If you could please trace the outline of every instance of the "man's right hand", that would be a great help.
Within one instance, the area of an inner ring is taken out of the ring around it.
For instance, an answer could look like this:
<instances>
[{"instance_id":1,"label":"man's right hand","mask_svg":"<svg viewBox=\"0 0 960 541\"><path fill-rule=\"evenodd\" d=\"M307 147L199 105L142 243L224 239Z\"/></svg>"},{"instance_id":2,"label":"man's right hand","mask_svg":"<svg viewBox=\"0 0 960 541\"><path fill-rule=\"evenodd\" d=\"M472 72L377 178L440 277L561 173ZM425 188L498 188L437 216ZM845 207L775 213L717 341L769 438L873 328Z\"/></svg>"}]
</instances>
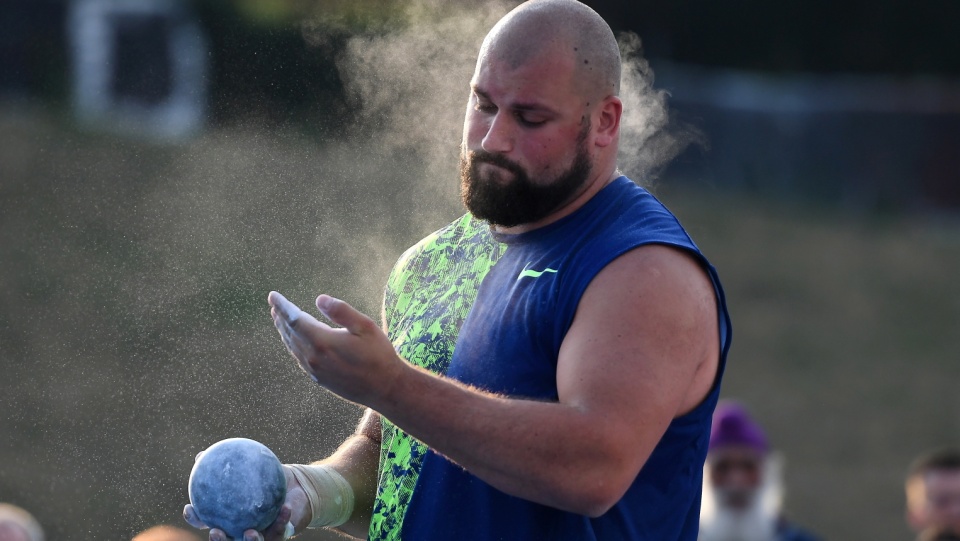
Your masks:
<instances>
[{"instance_id":1,"label":"man's right hand","mask_svg":"<svg viewBox=\"0 0 960 541\"><path fill-rule=\"evenodd\" d=\"M299 533L306 529L312 519L312 512L306 494L288 466L284 465L283 469L287 484L286 498L276 521L263 532L258 532L252 529L244 532L243 541L281 541L285 539L287 524L291 523L294 528L294 533ZM209 529L208 525L204 524L197 514L192 504L187 504L184 509L183 516L187 523L198 529ZM222 530L211 528L209 534L209 541L229 541L228 537Z\"/></svg>"}]
</instances>

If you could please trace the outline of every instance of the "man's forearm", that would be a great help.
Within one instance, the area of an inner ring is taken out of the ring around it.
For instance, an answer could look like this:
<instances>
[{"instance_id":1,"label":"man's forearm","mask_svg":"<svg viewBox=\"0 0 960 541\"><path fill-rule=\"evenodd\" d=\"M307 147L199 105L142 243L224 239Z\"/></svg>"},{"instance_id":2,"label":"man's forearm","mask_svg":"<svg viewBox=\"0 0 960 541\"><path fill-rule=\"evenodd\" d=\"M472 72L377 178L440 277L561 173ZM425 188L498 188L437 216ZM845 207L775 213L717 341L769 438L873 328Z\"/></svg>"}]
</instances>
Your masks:
<instances>
[{"instance_id":1,"label":"man's forearm","mask_svg":"<svg viewBox=\"0 0 960 541\"><path fill-rule=\"evenodd\" d=\"M483 392L410 366L381 401L371 406L407 432L493 486L509 494L547 505L583 514L600 514L621 496L626 487L613 486L613 479L621 478L621 448L606 436L621 428L608 426L603 417L560 403L506 398Z\"/></svg>"},{"instance_id":2,"label":"man's forearm","mask_svg":"<svg viewBox=\"0 0 960 541\"><path fill-rule=\"evenodd\" d=\"M368 411L359 425L356 433L343 442L331 456L317 463L330 466L343 476L352 487L354 494L354 509L349 521L335 529L355 537L365 539L368 534L372 511L377 488L377 474L380 454L379 417L375 413Z\"/></svg>"}]
</instances>

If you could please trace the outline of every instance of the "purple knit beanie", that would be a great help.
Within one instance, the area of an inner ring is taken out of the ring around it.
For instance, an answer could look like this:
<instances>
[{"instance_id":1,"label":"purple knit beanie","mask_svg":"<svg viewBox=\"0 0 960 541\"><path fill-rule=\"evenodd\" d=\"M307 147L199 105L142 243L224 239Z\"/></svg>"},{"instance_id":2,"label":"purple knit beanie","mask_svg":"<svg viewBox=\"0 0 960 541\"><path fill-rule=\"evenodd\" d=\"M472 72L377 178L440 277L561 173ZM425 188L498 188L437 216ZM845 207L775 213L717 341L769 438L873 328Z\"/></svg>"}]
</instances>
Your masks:
<instances>
[{"instance_id":1,"label":"purple knit beanie","mask_svg":"<svg viewBox=\"0 0 960 541\"><path fill-rule=\"evenodd\" d=\"M709 451L719 447L735 445L748 447L765 454L769 448L767 439L759 425L753 421L743 406L734 402L720 402L715 409L709 442Z\"/></svg>"}]
</instances>

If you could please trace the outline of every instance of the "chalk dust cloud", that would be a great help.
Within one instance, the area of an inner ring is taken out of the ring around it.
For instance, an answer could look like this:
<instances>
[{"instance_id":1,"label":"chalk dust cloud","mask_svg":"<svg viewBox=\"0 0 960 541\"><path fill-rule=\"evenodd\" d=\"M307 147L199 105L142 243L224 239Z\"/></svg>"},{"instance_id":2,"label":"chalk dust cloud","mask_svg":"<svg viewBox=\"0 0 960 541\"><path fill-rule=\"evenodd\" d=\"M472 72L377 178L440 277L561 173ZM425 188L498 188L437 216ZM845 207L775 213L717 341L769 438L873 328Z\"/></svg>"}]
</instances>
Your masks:
<instances>
[{"instance_id":1,"label":"chalk dust cloud","mask_svg":"<svg viewBox=\"0 0 960 541\"><path fill-rule=\"evenodd\" d=\"M456 163L468 86L482 39L497 20L515 6L518 2L456 2L440 0L421 0L406 4L406 9L387 31L380 27L375 35L353 37L337 61L341 77L351 98L360 106L355 125L376 129L371 140L378 153L402 152L416 155L422 168L419 184L434 201L439 193L444 204L457 205ZM643 58L640 38L631 32L619 35L623 62L621 97L624 103L619 161L621 170L642 184L649 184L667 163L691 143L705 144L705 138L692 126L672 121L668 115L667 92L654 88L654 74L647 60ZM323 44L339 29L336 22L325 24L322 19L304 24L304 36L308 43Z\"/></svg>"},{"instance_id":2,"label":"chalk dust cloud","mask_svg":"<svg viewBox=\"0 0 960 541\"><path fill-rule=\"evenodd\" d=\"M0 104L0 260L0 352L10 373L0 385L0 406L14 413L0 420L1 432L22 435L0 445L0 457L10 465L1 481L35 510L52 507L45 521L52 538L121 538L158 521L178 523L194 454L221 438L244 436L266 443L285 461L310 461L330 452L352 429L360 410L316 388L285 354L267 313L266 295L275 288L314 314L313 299L321 292L340 296L377 319L384 282L391 265L405 248L463 212L458 197L457 159L469 80L484 33L514 4L426 1L407 3L395 22L350 37L317 21L304 25L305 46L334 51L347 100L339 133L319 139L294 125L268 126L252 118L217 127L186 143L162 146L112 136L77 134L48 112ZM643 61L629 55L623 82L622 168L639 179L678 149L665 109L666 95L651 88L651 74ZM636 40L625 42L627 50L636 51Z\"/></svg>"},{"instance_id":3,"label":"chalk dust cloud","mask_svg":"<svg viewBox=\"0 0 960 541\"><path fill-rule=\"evenodd\" d=\"M622 60L621 95L624 111L621 121L621 135L618 159L620 169L636 181L647 186L653 184L659 172L674 158L691 144L707 146L707 138L695 126L671 119L668 113L667 92L654 86L654 73L649 63L642 55L642 45L640 37L633 33L623 33L618 38Z\"/></svg>"}]
</instances>

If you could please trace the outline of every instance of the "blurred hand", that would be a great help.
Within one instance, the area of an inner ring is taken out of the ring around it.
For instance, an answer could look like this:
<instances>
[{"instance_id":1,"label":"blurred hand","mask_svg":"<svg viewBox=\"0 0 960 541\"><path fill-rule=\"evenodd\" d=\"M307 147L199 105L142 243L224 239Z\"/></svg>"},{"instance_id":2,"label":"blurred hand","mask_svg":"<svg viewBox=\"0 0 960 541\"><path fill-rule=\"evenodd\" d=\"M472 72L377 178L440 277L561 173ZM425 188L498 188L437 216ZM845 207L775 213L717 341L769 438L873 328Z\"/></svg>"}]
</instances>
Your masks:
<instances>
[{"instance_id":1,"label":"blurred hand","mask_svg":"<svg viewBox=\"0 0 960 541\"><path fill-rule=\"evenodd\" d=\"M281 541L287 538L287 524L291 523L296 534L306 529L312 519L310 506L306 494L290 469L284 464L283 469L287 484L287 491L285 501L275 522L261 533L252 529L244 532L243 541ZM197 514L192 504L188 504L184 507L183 516L187 523L198 529L209 529L208 525L204 524ZM209 541L228 541L228 536L221 530L214 528L209 531Z\"/></svg>"},{"instance_id":2,"label":"blurred hand","mask_svg":"<svg viewBox=\"0 0 960 541\"><path fill-rule=\"evenodd\" d=\"M327 319L343 328L333 328L300 309L277 292L271 292L268 298L274 322L286 347L297 360L301 368L319 384L342 397L372 407L371 401L384 396L404 364L386 335L374 321L345 302L326 295L320 295L316 301L317 308Z\"/></svg>"}]
</instances>

